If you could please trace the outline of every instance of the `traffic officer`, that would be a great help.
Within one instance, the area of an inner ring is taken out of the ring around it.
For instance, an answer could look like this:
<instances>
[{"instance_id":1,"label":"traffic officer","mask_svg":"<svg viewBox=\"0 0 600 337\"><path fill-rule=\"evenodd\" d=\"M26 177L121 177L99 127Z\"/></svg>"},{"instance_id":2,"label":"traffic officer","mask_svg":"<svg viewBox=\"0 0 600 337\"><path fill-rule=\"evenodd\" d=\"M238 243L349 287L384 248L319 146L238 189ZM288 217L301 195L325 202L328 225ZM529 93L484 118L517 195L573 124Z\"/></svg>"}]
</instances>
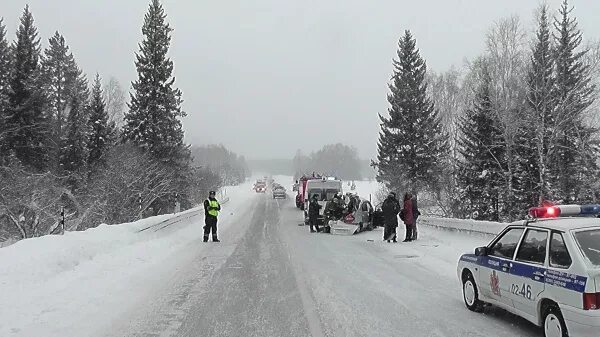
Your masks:
<instances>
[{"instance_id":1,"label":"traffic officer","mask_svg":"<svg viewBox=\"0 0 600 337\"><path fill-rule=\"evenodd\" d=\"M316 227L316 232L320 232L320 229L318 223L319 212L322 207L318 202L318 194L313 194L310 202L308 212L309 217L310 233L314 233Z\"/></svg>"},{"instance_id":2,"label":"traffic officer","mask_svg":"<svg viewBox=\"0 0 600 337\"><path fill-rule=\"evenodd\" d=\"M218 214L221 209L219 202L215 199L216 191L210 191L208 199L204 200L205 217L204 236L203 241L208 243L208 239L212 230L212 242L220 242L217 237L217 220Z\"/></svg>"}]
</instances>

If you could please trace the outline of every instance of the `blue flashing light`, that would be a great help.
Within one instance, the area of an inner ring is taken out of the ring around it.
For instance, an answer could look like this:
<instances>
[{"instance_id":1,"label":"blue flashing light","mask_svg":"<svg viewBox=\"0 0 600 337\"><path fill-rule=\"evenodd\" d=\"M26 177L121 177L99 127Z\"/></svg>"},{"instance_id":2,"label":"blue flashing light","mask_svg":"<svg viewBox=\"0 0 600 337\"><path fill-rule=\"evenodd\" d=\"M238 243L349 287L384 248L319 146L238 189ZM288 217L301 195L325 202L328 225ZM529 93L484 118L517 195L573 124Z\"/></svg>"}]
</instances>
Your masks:
<instances>
[{"instance_id":1,"label":"blue flashing light","mask_svg":"<svg viewBox=\"0 0 600 337\"><path fill-rule=\"evenodd\" d=\"M596 205L585 205L581 206L581 210L580 214L583 215L596 215L600 214L600 205Z\"/></svg>"}]
</instances>

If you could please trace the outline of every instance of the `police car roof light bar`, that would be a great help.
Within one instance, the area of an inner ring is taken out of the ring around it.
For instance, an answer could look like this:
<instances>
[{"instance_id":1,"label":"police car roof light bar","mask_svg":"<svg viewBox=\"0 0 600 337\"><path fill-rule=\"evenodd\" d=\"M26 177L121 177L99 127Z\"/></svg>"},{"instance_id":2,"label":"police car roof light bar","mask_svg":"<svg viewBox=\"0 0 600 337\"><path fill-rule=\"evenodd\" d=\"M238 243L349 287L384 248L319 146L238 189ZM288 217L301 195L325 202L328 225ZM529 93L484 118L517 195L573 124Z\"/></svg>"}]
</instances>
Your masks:
<instances>
[{"instance_id":1,"label":"police car roof light bar","mask_svg":"<svg viewBox=\"0 0 600 337\"><path fill-rule=\"evenodd\" d=\"M600 205L563 205L544 207L534 207L529 209L529 215L533 218L552 218L573 216L596 216L600 215Z\"/></svg>"}]
</instances>

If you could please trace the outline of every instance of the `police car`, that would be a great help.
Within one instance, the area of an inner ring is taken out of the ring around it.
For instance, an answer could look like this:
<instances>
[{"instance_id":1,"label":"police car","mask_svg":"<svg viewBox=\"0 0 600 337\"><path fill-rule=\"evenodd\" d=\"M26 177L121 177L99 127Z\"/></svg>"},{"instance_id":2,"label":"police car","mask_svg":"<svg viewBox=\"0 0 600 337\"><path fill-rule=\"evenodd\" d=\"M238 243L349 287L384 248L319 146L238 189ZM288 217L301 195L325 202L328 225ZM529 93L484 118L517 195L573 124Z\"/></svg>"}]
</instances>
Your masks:
<instances>
[{"instance_id":1,"label":"police car","mask_svg":"<svg viewBox=\"0 0 600 337\"><path fill-rule=\"evenodd\" d=\"M513 223L505 228L499 235L486 246L475 249L475 254L463 254L458 263L458 276L462 284L464 301L468 309L478 312L482 311L485 304L492 304L505 309L542 327L546 337L593 337L600 336L600 218L600 205L561 205L557 206L533 208L528 211L531 219Z\"/></svg>"}]
</instances>

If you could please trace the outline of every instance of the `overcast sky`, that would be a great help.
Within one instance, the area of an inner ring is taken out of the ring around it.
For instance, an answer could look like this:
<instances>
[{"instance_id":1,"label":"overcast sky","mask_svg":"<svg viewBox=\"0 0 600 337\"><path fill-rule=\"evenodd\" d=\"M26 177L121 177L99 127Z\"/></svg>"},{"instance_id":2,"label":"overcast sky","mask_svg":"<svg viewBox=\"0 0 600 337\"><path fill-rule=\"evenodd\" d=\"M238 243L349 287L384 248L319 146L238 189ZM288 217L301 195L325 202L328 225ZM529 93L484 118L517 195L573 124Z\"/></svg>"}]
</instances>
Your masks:
<instances>
[{"instance_id":1,"label":"overcast sky","mask_svg":"<svg viewBox=\"0 0 600 337\"><path fill-rule=\"evenodd\" d=\"M533 31L532 15L539 2L534 0L408 0L168 0L164 0L168 20L174 29L171 56L175 63L176 84L183 92L188 117L183 120L188 144L222 143L233 150L250 158L291 158L297 149L310 152L328 143L340 142L356 146L362 158L375 158L379 126L377 114L387 111L387 84L392 72L391 60L395 55L398 39L406 28L412 31L431 71L442 72L454 65L459 68L483 51L485 34L494 21L513 14L520 16L528 31ZM135 78L134 53L141 38L141 25L150 0L1 0L0 11L12 39L25 4L29 2L44 45L54 31L59 30L65 37L79 64L90 77L97 71L105 78L115 76L127 89ZM571 0L586 39L600 39L600 0ZM553 0L548 3L556 10L561 0Z\"/></svg>"}]
</instances>

